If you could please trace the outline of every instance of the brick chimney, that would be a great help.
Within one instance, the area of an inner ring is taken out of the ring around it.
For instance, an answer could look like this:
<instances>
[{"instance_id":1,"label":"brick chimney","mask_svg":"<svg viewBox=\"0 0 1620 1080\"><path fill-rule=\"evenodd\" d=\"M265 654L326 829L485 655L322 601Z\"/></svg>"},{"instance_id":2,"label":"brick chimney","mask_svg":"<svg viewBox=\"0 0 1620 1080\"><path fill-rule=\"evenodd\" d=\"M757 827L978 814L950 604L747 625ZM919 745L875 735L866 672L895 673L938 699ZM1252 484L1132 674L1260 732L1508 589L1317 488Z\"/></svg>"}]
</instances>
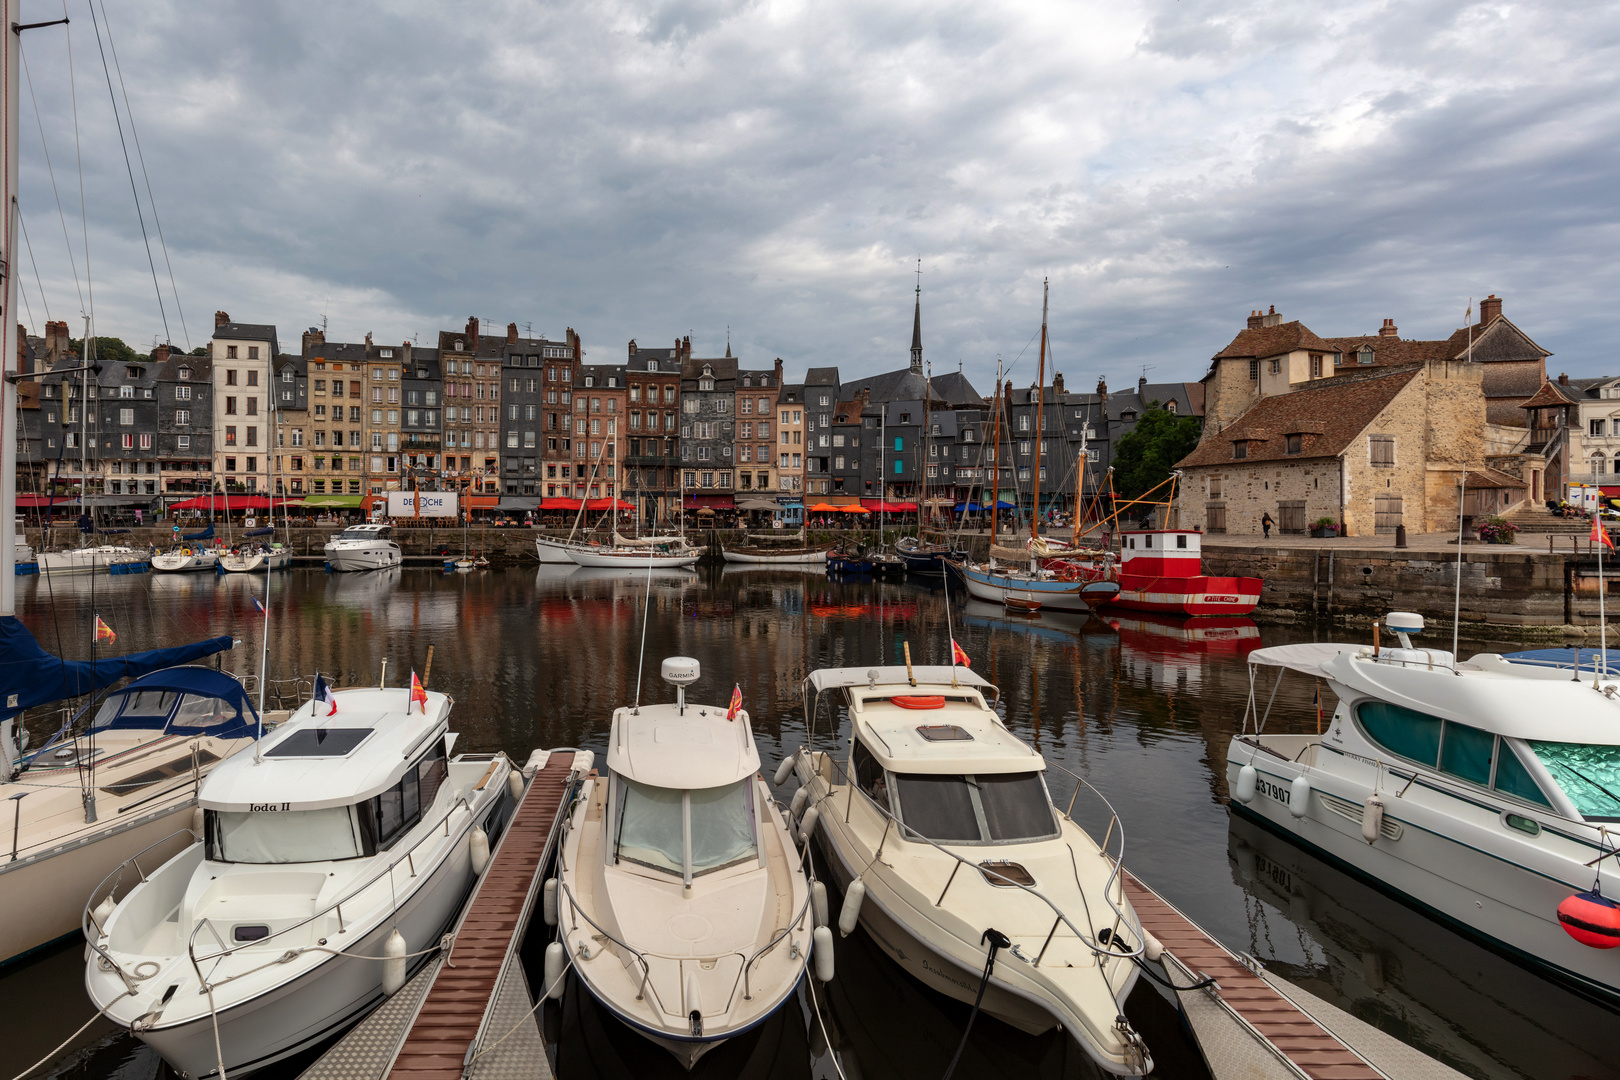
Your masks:
<instances>
[{"instance_id":1,"label":"brick chimney","mask_svg":"<svg viewBox=\"0 0 1620 1080\"><path fill-rule=\"evenodd\" d=\"M777 357L774 364L775 378L775 384L779 389L783 383L783 372L784 370L782 358Z\"/></svg>"},{"instance_id":2,"label":"brick chimney","mask_svg":"<svg viewBox=\"0 0 1620 1080\"><path fill-rule=\"evenodd\" d=\"M32 374L33 369L30 351L28 347L26 327L19 322L17 326L18 338L17 342L18 356L17 371L21 374Z\"/></svg>"},{"instance_id":3,"label":"brick chimney","mask_svg":"<svg viewBox=\"0 0 1620 1080\"><path fill-rule=\"evenodd\" d=\"M1558 384L1561 386L1568 386L1569 382L1567 374L1561 372L1558 377Z\"/></svg>"},{"instance_id":4,"label":"brick chimney","mask_svg":"<svg viewBox=\"0 0 1620 1080\"><path fill-rule=\"evenodd\" d=\"M1492 294L1480 302L1480 325L1486 325L1502 314L1502 300L1495 295Z\"/></svg>"},{"instance_id":5,"label":"brick chimney","mask_svg":"<svg viewBox=\"0 0 1620 1080\"><path fill-rule=\"evenodd\" d=\"M469 317L465 329L466 351L477 352L479 336L479 320L475 317Z\"/></svg>"},{"instance_id":6,"label":"brick chimney","mask_svg":"<svg viewBox=\"0 0 1620 1080\"><path fill-rule=\"evenodd\" d=\"M1097 385L1096 392L1105 402L1108 394L1108 390L1105 377L1100 376Z\"/></svg>"},{"instance_id":7,"label":"brick chimney","mask_svg":"<svg viewBox=\"0 0 1620 1080\"><path fill-rule=\"evenodd\" d=\"M1384 318L1382 326L1378 332L1379 336L1387 337L1398 338L1398 330L1392 318Z\"/></svg>"},{"instance_id":8,"label":"brick chimney","mask_svg":"<svg viewBox=\"0 0 1620 1080\"><path fill-rule=\"evenodd\" d=\"M325 338L324 331L316 327L311 327L302 334L301 355L306 359L311 358L315 346L325 345Z\"/></svg>"},{"instance_id":9,"label":"brick chimney","mask_svg":"<svg viewBox=\"0 0 1620 1080\"><path fill-rule=\"evenodd\" d=\"M1260 328L1263 324L1264 315L1258 310L1252 310L1247 321L1247 329L1254 329Z\"/></svg>"},{"instance_id":10,"label":"brick chimney","mask_svg":"<svg viewBox=\"0 0 1620 1080\"><path fill-rule=\"evenodd\" d=\"M159 344L153 348L150 355L151 363L158 364L165 362L169 357L171 353L171 347L167 344Z\"/></svg>"},{"instance_id":11,"label":"brick chimney","mask_svg":"<svg viewBox=\"0 0 1620 1080\"><path fill-rule=\"evenodd\" d=\"M364 345L366 354L369 359L373 355L373 340L372 335L369 331L364 338Z\"/></svg>"},{"instance_id":12,"label":"brick chimney","mask_svg":"<svg viewBox=\"0 0 1620 1080\"><path fill-rule=\"evenodd\" d=\"M402 364L408 369L412 362L412 342L407 340L402 343L401 350L401 358ZM410 377L409 369L405 377Z\"/></svg>"},{"instance_id":13,"label":"brick chimney","mask_svg":"<svg viewBox=\"0 0 1620 1080\"><path fill-rule=\"evenodd\" d=\"M637 344L635 339L630 339L627 346L628 357L633 359L637 354Z\"/></svg>"},{"instance_id":14,"label":"brick chimney","mask_svg":"<svg viewBox=\"0 0 1620 1080\"><path fill-rule=\"evenodd\" d=\"M215 327L217 328L231 322L231 319L227 312L216 310L215 317Z\"/></svg>"},{"instance_id":15,"label":"brick chimney","mask_svg":"<svg viewBox=\"0 0 1620 1080\"><path fill-rule=\"evenodd\" d=\"M1139 377L1137 385L1137 393L1140 398L1145 406L1146 400L1146 396L1147 380L1145 374Z\"/></svg>"},{"instance_id":16,"label":"brick chimney","mask_svg":"<svg viewBox=\"0 0 1620 1080\"><path fill-rule=\"evenodd\" d=\"M70 356L70 333L66 321L46 323L44 363L51 365Z\"/></svg>"},{"instance_id":17,"label":"brick chimney","mask_svg":"<svg viewBox=\"0 0 1620 1080\"><path fill-rule=\"evenodd\" d=\"M690 359L692 350L691 339L688 334L681 339L679 351L679 355L682 360Z\"/></svg>"},{"instance_id":18,"label":"brick chimney","mask_svg":"<svg viewBox=\"0 0 1620 1080\"><path fill-rule=\"evenodd\" d=\"M1281 316L1275 312L1275 305L1270 305L1267 313L1261 317L1261 325L1267 327L1272 327L1280 325L1281 321Z\"/></svg>"},{"instance_id":19,"label":"brick chimney","mask_svg":"<svg viewBox=\"0 0 1620 1080\"><path fill-rule=\"evenodd\" d=\"M582 361L584 356L584 352L579 336L572 327L565 328L565 340L568 346L572 351L576 361Z\"/></svg>"},{"instance_id":20,"label":"brick chimney","mask_svg":"<svg viewBox=\"0 0 1620 1080\"><path fill-rule=\"evenodd\" d=\"M517 328L515 323L509 323L507 327L507 334L506 338L507 344L512 345L516 344L518 340L518 335Z\"/></svg>"},{"instance_id":21,"label":"brick chimney","mask_svg":"<svg viewBox=\"0 0 1620 1080\"><path fill-rule=\"evenodd\" d=\"M1052 384L1053 400L1058 403L1061 397L1065 392L1065 385L1063 376L1061 372L1055 372L1053 378Z\"/></svg>"}]
</instances>

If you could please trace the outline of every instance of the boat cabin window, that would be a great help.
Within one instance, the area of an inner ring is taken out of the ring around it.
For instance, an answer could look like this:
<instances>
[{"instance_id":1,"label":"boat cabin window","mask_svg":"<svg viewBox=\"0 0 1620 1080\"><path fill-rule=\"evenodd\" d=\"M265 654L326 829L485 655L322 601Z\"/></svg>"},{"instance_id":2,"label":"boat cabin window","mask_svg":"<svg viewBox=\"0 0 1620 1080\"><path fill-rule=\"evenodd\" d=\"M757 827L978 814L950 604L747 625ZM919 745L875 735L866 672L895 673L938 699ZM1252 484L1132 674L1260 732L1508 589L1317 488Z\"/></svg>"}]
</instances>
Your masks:
<instances>
[{"instance_id":1,"label":"boat cabin window","mask_svg":"<svg viewBox=\"0 0 1620 1080\"><path fill-rule=\"evenodd\" d=\"M361 828L366 837L368 854L389 849L399 838L423 819L425 810L430 809L443 781L445 768L442 740L436 740L433 749L415 764L407 769L398 783L359 806Z\"/></svg>"},{"instance_id":2,"label":"boat cabin window","mask_svg":"<svg viewBox=\"0 0 1620 1080\"><path fill-rule=\"evenodd\" d=\"M1043 780L1038 772L971 775L894 774L900 820L907 830L937 842L972 843L1010 843L1055 838L1060 834Z\"/></svg>"},{"instance_id":3,"label":"boat cabin window","mask_svg":"<svg viewBox=\"0 0 1620 1080\"><path fill-rule=\"evenodd\" d=\"M119 730L167 730L168 734L183 735L202 734L225 738L239 737L250 732L253 721L245 718L240 707L221 698L205 694L184 694L174 691L152 689L112 695L104 701L91 724L96 731Z\"/></svg>"},{"instance_id":4,"label":"boat cabin window","mask_svg":"<svg viewBox=\"0 0 1620 1080\"><path fill-rule=\"evenodd\" d=\"M853 761L857 786L886 812L890 809L889 791L885 771L870 751L860 740L854 740Z\"/></svg>"},{"instance_id":5,"label":"boat cabin window","mask_svg":"<svg viewBox=\"0 0 1620 1080\"><path fill-rule=\"evenodd\" d=\"M1528 744L1571 800L1582 817L1590 821L1620 821L1620 745L1594 745L1533 741Z\"/></svg>"},{"instance_id":6,"label":"boat cabin window","mask_svg":"<svg viewBox=\"0 0 1620 1080\"><path fill-rule=\"evenodd\" d=\"M1514 752L1511 745L1492 733L1396 705L1367 700L1356 706L1356 716L1367 738L1385 750L1451 776L1550 808L1551 802Z\"/></svg>"},{"instance_id":7,"label":"boat cabin window","mask_svg":"<svg viewBox=\"0 0 1620 1080\"><path fill-rule=\"evenodd\" d=\"M701 874L757 857L752 783L747 779L714 788L681 790L649 786L618 776L618 817L614 846L616 858L684 876Z\"/></svg>"},{"instance_id":8,"label":"boat cabin window","mask_svg":"<svg viewBox=\"0 0 1620 1080\"><path fill-rule=\"evenodd\" d=\"M178 695L173 691L145 690L124 694L112 695L105 700L96 715L92 725L95 730L157 728L163 727ZM223 708L224 702L217 699L196 699L200 701L217 701Z\"/></svg>"},{"instance_id":9,"label":"boat cabin window","mask_svg":"<svg viewBox=\"0 0 1620 1080\"><path fill-rule=\"evenodd\" d=\"M205 811L205 830L208 859L221 862L246 863L300 863L355 858L367 853L363 834L352 806L309 810Z\"/></svg>"}]
</instances>

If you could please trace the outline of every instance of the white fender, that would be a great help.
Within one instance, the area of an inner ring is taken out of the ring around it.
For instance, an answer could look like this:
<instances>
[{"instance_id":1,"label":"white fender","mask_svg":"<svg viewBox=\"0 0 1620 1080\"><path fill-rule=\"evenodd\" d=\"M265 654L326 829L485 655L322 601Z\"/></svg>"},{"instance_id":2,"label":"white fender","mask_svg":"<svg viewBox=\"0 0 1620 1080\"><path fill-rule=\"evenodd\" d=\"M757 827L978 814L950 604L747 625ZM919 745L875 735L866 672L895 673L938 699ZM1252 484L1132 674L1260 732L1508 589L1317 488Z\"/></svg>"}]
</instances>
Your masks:
<instances>
[{"instance_id":1,"label":"white fender","mask_svg":"<svg viewBox=\"0 0 1620 1080\"><path fill-rule=\"evenodd\" d=\"M1303 774L1293 780L1290 786L1289 812L1296 818L1304 817L1308 812L1311 789L1309 782Z\"/></svg>"},{"instance_id":2,"label":"white fender","mask_svg":"<svg viewBox=\"0 0 1620 1080\"><path fill-rule=\"evenodd\" d=\"M1149 962L1159 962L1164 952L1164 946L1155 936L1144 930L1143 933L1144 955Z\"/></svg>"},{"instance_id":3,"label":"white fender","mask_svg":"<svg viewBox=\"0 0 1620 1080\"><path fill-rule=\"evenodd\" d=\"M1361 828L1363 838L1368 844L1372 844L1380 837L1383 821L1385 805L1382 799L1377 793L1368 796L1364 804Z\"/></svg>"},{"instance_id":4,"label":"white fender","mask_svg":"<svg viewBox=\"0 0 1620 1080\"><path fill-rule=\"evenodd\" d=\"M831 930L825 926L818 926L813 932L812 939L813 943L812 954L816 978L823 983L832 981L835 971L834 942Z\"/></svg>"},{"instance_id":5,"label":"white fender","mask_svg":"<svg viewBox=\"0 0 1620 1080\"><path fill-rule=\"evenodd\" d=\"M790 802L789 809L789 816L792 821L797 822L802 811L808 799L809 793L807 788L801 787L795 793Z\"/></svg>"},{"instance_id":6,"label":"white fender","mask_svg":"<svg viewBox=\"0 0 1620 1080\"><path fill-rule=\"evenodd\" d=\"M814 926L819 927L829 926L829 903L825 884L820 881L816 881L811 884L811 904L813 915Z\"/></svg>"},{"instance_id":7,"label":"white fender","mask_svg":"<svg viewBox=\"0 0 1620 1080\"><path fill-rule=\"evenodd\" d=\"M779 786L786 782L793 769L796 754L785 757L779 765L774 775L774 785Z\"/></svg>"},{"instance_id":8,"label":"white fender","mask_svg":"<svg viewBox=\"0 0 1620 1080\"><path fill-rule=\"evenodd\" d=\"M858 924L860 912L866 890L864 882L857 876L846 891L839 922L840 936L847 936L854 931Z\"/></svg>"},{"instance_id":9,"label":"white fender","mask_svg":"<svg viewBox=\"0 0 1620 1080\"><path fill-rule=\"evenodd\" d=\"M800 843L808 843L814 832L819 819L819 809L813 806L804 812L803 816L800 820Z\"/></svg>"},{"instance_id":10,"label":"white fender","mask_svg":"<svg viewBox=\"0 0 1620 1080\"><path fill-rule=\"evenodd\" d=\"M384 943L383 951L384 955L382 986L386 995L391 996L405 985L407 969L406 954L408 950L405 940L396 929L391 931Z\"/></svg>"},{"instance_id":11,"label":"white fender","mask_svg":"<svg viewBox=\"0 0 1620 1080\"><path fill-rule=\"evenodd\" d=\"M525 788L524 778L518 769L510 769L507 775L509 791L514 803L521 801Z\"/></svg>"},{"instance_id":12,"label":"white fender","mask_svg":"<svg viewBox=\"0 0 1620 1080\"><path fill-rule=\"evenodd\" d=\"M104 933L108 921L117 904L110 893L91 911L91 919L99 932Z\"/></svg>"},{"instance_id":13,"label":"white fender","mask_svg":"<svg viewBox=\"0 0 1620 1080\"><path fill-rule=\"evenodd\" d=\"M558 921L558 882L556 878L549 878L544 882L542 897L542 909L545 926L556 926Z\"/></svg>"},{"instance_id":14,"label":"white fender","mask_svg":"<svg viewBox=\"0 0 1620 1080\"><path fill-rule=\"evenodd\" d=\"M1245 764L1240 768L1236 785L1233 791L1233 797L1245 805L1249 804L1255 796L1257 784L1257 772L1252 764Z\"/></svg>"},{"instance_id":15,"label":"white fender","mask_svg":"<svg viewBox=\"0 0 1620 1080\"><path fill-rule=\"evenodd\" d=\"M201 805L193 806L191 818L191 831L198 842L205 838L205 813Z\"/></svg>"},{"instance_id":16,"label":"white fender","mask_svg":"<svg viewBox=\"0 0 1620 1080\"><path fill-rule=\"evenodd\" d=\"M482 827L476 826L472 829L469 839L469 848L471 867L475 875L481 876L487 867L490 857L490 849L488 835Z\"/></svg>"},{"instance_id":17,"label":"white fender","mask_svg":"<svg viewBox=\"0 0 1620 1080\"><path fill-rule=\"evenodd\" d=\"M563 975L566 965L566 950L562 943L554 941L547 946L544 955L544 976L545 984L543 992L553 1000L559 1000L563 995L564 984Z\"/></svg>"}]
</instances>

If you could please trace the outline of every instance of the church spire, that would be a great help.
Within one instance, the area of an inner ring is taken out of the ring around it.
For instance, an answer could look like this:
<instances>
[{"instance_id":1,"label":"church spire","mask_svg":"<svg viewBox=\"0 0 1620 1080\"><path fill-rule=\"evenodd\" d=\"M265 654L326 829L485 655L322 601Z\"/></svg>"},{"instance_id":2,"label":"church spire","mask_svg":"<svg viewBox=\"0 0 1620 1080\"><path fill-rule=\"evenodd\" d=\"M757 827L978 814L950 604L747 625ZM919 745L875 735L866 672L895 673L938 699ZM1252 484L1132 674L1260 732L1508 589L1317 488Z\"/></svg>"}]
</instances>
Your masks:
<instances>
[{"instance_id":1,"label":"church spire","mask_svg":"<svg viewBox=\"0 0 1620 1080\"><path fill-rule=\"evenodd\" d=\"M914 322L913 335L910 353L910 370L917 373L921 373L923 368L920 320L920 280L921 272L919 258L917 274L918 278L918 283L915 291L916 297L914 312Z\"/></svg>"}]
</instances>

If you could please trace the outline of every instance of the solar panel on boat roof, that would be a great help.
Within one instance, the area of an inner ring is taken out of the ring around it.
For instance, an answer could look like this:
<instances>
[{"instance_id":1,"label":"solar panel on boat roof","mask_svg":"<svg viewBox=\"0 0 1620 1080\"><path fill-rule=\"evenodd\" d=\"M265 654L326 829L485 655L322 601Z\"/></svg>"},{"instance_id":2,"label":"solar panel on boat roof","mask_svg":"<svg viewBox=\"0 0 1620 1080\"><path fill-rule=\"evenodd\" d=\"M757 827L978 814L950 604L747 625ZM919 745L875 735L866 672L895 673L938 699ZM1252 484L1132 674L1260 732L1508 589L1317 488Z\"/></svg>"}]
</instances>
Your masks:
<instances>
[{"instance_id":1,"label":"solar panel on boat roof","mask_svg":"<svg viewBox=\"0 0 1620 1080\"><path fill-rule=\"evenodd\" d=\"M916 729L921 736L929 741L973 741L973 735L958 725L950 724L943 725L930 725L920 726Z\"/></svg>"},{"instance_id":2,"label":"solar panel on boat roof","mask_svg":"<svg viewBox=\"0 0 1620 1080\"><path fill-rule=\"evenodd\" d=\"M267 757L343 757L350 753L374 731L370 728L314 728L295 731L263 753Z\"/></svg>"}]
</instances>

